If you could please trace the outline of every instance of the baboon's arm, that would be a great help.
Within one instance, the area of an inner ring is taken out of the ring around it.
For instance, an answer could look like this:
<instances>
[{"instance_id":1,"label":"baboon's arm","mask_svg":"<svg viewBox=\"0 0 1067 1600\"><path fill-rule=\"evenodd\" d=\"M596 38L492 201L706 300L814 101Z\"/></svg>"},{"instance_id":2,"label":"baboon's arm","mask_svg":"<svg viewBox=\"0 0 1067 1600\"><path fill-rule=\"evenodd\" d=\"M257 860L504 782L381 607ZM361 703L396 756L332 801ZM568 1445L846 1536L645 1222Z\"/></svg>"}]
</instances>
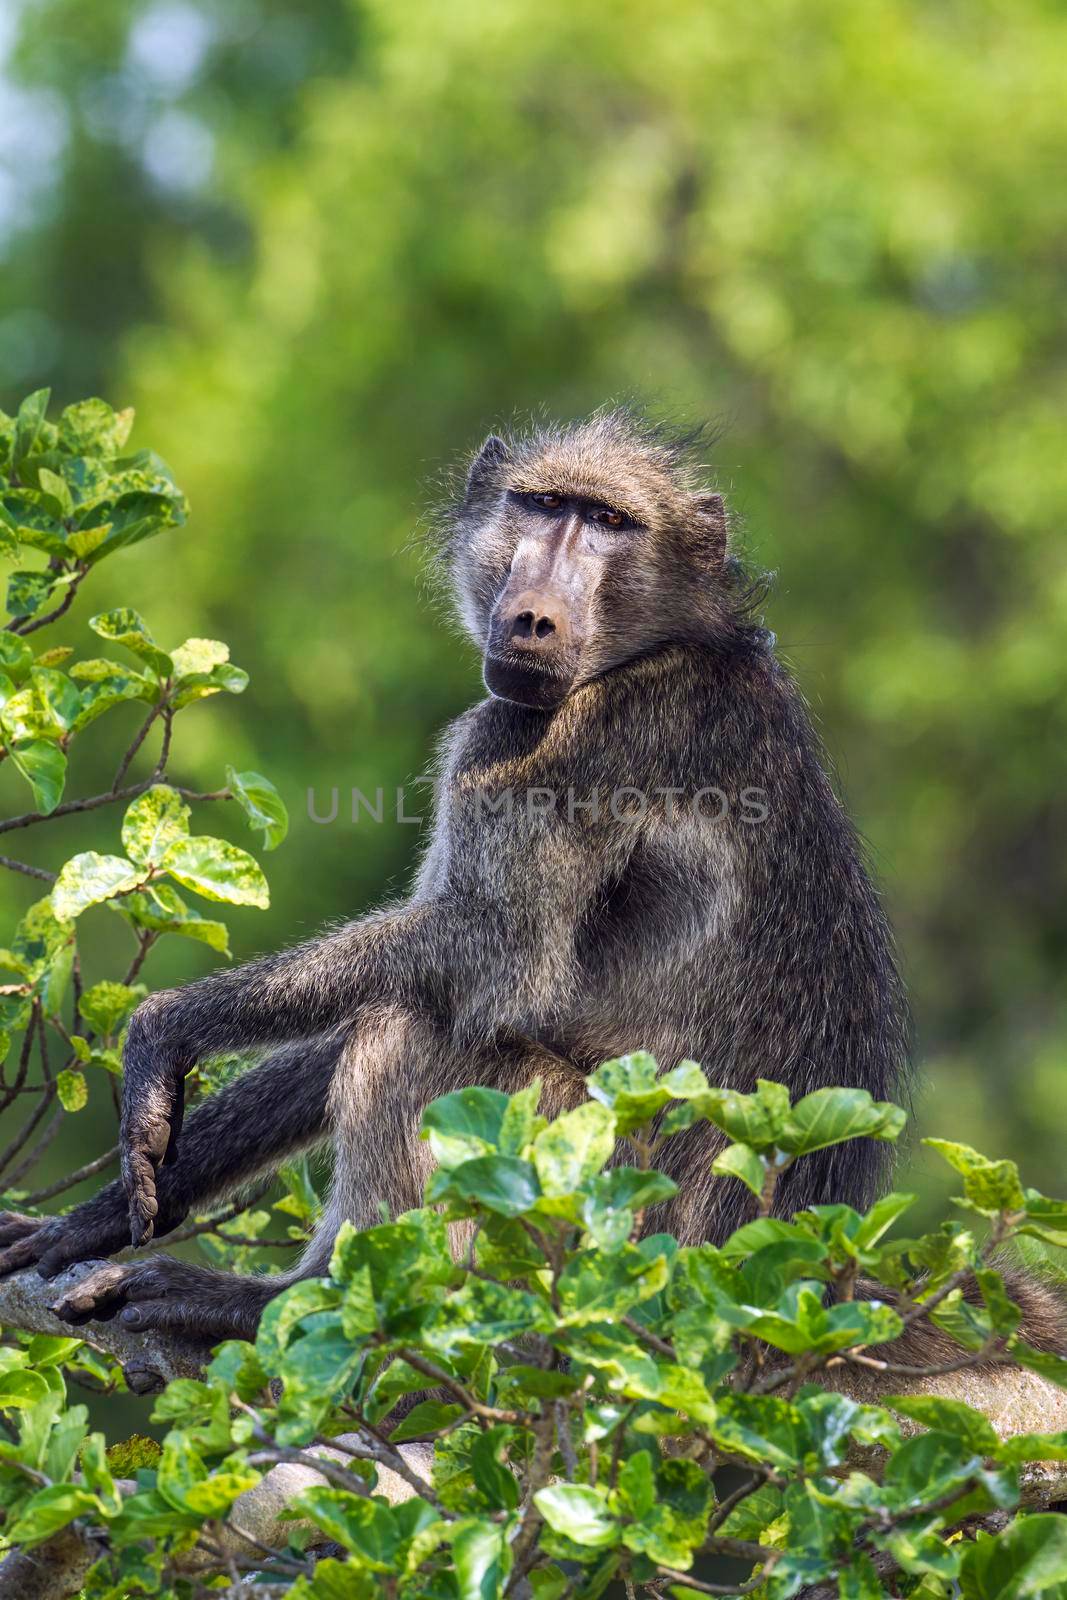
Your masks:
<instances>
[{"instance_id":1,"label":"baboon's arm","mask_svg":"<svg viewBox=\"0 0 1067 1600\"><path fill-rule=\"evenodd\" d=\"M337 1034L287 1045L198 1106L190 1116L176 1159L157 1174L157 1232L169 1232L192 1210L228 1194L301 1149L320 1141L327 1133L327 1106L330 1087L344 1040ZM52 1277L71 1262L111 1254L131 1243L129 1209L122 1182L116 1179L64 1217L47 1220L0 1213L0 1276L35 1263L44 1277Z\"/></svg>"},{"instance_id":2,"label":"baboon's arm","mask_svg":"<svg viewBox=\"0 0 1067 1600\"><path fill-rule=\"evenodd\" d=\"M545 834L505 859L489 893L480 882L452 882L440 897L383 911L302 946L199 981L181 990L154 994L134 1013L126 1040L122 1133L124 1185L130 1198L132 1239L139 1244L150 1238L158 1205L155 1175L181 1131L181 1080L199 1058L229 1049L254 1048L339 1028L367 1004L385 1002L436 1015L481 1035L505 1025L527 1032L556 1022L569 1005L577 974L573 957L575 928L609 865L608 859L564 834Z\"/></svg>"}]
</instances>

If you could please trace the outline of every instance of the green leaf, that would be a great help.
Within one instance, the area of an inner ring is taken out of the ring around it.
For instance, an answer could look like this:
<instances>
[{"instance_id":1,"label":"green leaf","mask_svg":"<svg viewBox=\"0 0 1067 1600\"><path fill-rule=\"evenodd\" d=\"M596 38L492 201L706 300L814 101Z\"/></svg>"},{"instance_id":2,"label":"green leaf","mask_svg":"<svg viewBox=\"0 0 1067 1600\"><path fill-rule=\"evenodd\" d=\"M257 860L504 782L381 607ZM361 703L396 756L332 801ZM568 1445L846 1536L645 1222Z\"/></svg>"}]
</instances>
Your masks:
<instances>
[{"instance_id":1,"label":"green leaf","mask_svg":"<svg viewBox=\"0 0 1067 1600\"><path fill-rule=\"evenodd\" d=\"M189 836L190 809L176 790L167 785L157 784L135 799L126 811L121 830L122 843L131 859L142 866L159 865L169 845Z\"/></svg>"},{"instance_id":2,"label":"green leaf","mask_svg":"<svg viewBox=\"0 0 1067 1600\"><path fill-rule=\"evenodd\" d=\"M77 1112L85 1106L88 1100L88 1086L82 1072L76 1070L64 1069L57 1074L56 1083L57 1094L61 1104L67 1112Z\"/></svg>"},{"instance_id":3,"label":"green leaf","mask_svg":"<svg viewBox=\"0 0 1067 1600\"><path fill-rule=\"evenodd\" d=\"M66 542L70 550L81 560L86 560L105 542L112 530L112 524L108 521L93 526L75 529L68 536Z\"/></svg>"},{"instance_id":4,"label":"green leaf","mask_svg":"<svg viewBox=\"0 0 1067 1600\"><path fill-rule=\"evenodd\" d=\"M921 1423L926 1428L943 1432L958 1438L974 1453L985 1456L995 1454L998 1447L998 1436L986 1418L979 1412L962 1402L944 1397L928 1395L886 1395L880 1403Z\"/></svg>"},{"instance_id":5,"label":"green leaf","mask_svg":"<svg viewBox=\"0 0 1067 1600\"><path fill-rule=\"evenodd\" d=\"M807 1095L794 1106L776 1140L778 1147L797 1157L856 1137L868 1137L892 1141L898 1137L906 1121L906 1114L902 1109L888 1102L876 1102L866 1090L850 1088L824 1088Z\"/></svg>"},{"instance_id":6,"label":"green leaf","mask_svg":"<svg viewBox=\"0 0 1067 1600\"><path fill-rule=\"evenodd\" d=\"M67 757L57 745L41 741L29 741L9 746L9 753L13 764L30 785L37 810L44 815L50 815L60 803L64 790L67 768Z\"/></svg>"},{"instance_id":7,"label":"green leaf","mask_svg":"<svg viewBox=\"0 0 1067 1600\"><path fill-rule=\"evenodd\" d=\"M65 863L52 890L51 901L54 914L61 920L73 920L87 908L135 888L143 879L145 870L125 858L104 855L91 851L76 855Z\"/></svg>"},{"instance_id":8,"label":"green leaf","mask_svg":"<svg viewBox=\"0 0 1067 1600\"><path fill-rule=\"evenodd\" d=\"M508 1097L499 1091L485 1088L472 1087L438 1097L423 1111L422 1136L428 1139L434 1158L442 1168L448 1170L472 1159L495 1152L499 1145L504 1118L508 1105Z\"/></svg>"},{"instance_id":9,"label":"green leaf","mask_svg":"<svg viewBox=\"0 0 1067 1600\"><path fill-rule=\"evenodd\" d=\"M677 1191L677 1185L663 1173L619 1166L597 1174L584 1185L585 1197L582 1204L582 1221L599 1248L606 1250L616 1250L626 1243L635 1227L637 1213L652 1205L670 1199Z\"/></svg>"},{"instance_id":10,"label":"green leaf","mask_svg":"<svg viewBox=\"0 0 1067 1600\"><path fill-rule=\"evenodd\" d=\"M101 1509L99 1501L93 1493L70 1484L62 1483L40 1489L25 1503L13 1524L5 1529L5 1537L13 1543L32 1546L47 1538L79 1517L88 1513L99 1513Z\"/></svg>"},{"instance_id":11,"label":"green leaf","mask_svg":"<svg viewBox=\"0 0 1067 1600\"><path fill-rule=\"evenodd\" d=\"M1015 1229L1018 1233L1035 1237L1046 1243L1067 1249L1067 1201L1047 1198L1034 1189L1029 1188L1024 1191L1025 1201L1025 1221Z\"/></svg>"},{"instance_id":12,"label":"green leaf","mask_svg":"<svg viewBox=\"0 0 1067 1600\"><path fill-rule=\"evenodd\" d=\"M59 445L74 456L98 457L110 461L125 445L133 424L134 412L130 407L117 414L108 403L98 398L89 398L66 407L61 414L58 429Z\"/></svg>"},{"instance_id":13,"label":"green leaf","mask_svg":"<svg viewBox=\"0 0 1067 1600\"><path fill-rule=\"evenodd\" d=\"M224 642L210 639L190 638L176 648L172 653L174 677L179 682L194 676L209 675L213 669L229 661L229 648Z\"/></svg>"},{"instance_id":14,"label":"green leaf","mask_svg":"<svg viewBox=\"0 0 1067 1600\"><path fill-rule=\"evenodd\" d=\"M452 1554L458 1600L493 1600L504 1593L505 1582L511 1569L512 1553L506 1537L507 1529L482 1521L463 1526L453 1539Z\"/></svg>"},{"instance_id":15,"label":"green leaf","mask_svg":"<svg viewBox=\"0 0 1067 1600\"><path fill-rule=\"evenodd\" d=\"M184 521L187 507L184 498L163 473L163 464L149 452L141 452L122 463L122 472L110 480L108 501L94 508L92 519L98 521L105 508L111 523L107 536L90 554L90 562L94 564L118 549L138 543ZM154 471L140 470L133 464L150 457L155 464Z\"/></svg>"},{"instance_id":16,"label":"green leaf","mask_svg":"<svg viewBox=\"0 0 1067 1600\"><path fill-rule=\"evenodd\" d=\"M541 1091L541 1080L536 1078L526 1088L509 1095L498 1137L500 1153L509 1155L522 1156L544 1124L544 1119L538 1117L537 1109Z\"/></svg>"},{"instance_id":17,"label":"green leaf","mask_svg":"<svg viewBox=\"0 0 1067 1600\"><path fill-rule=\"evenodd\" d=\"M806 1448L806 1432L801 1414L795 1406L775 1396L753 1396L741 1393L726 1394L719 1402L717 1414L711 1431L717 1442L727 1449L759 1462L795 1471Z\"/></svg>"},{"instance_id":18,"label":"green leaf","mask_svg":"<svg viewBox=\"0 0 1067 1600\"><path fill-rule=\"evenodd\" d=\"M964 1194L967 1201L978 1210L988 1215L1023 1210L1025 1201L1016 1163L1007 1160L991 1161L967 1145L939 1139L927 1138L921 1142L939 1153L953 1168L964 1176Z\"/></svg>"},{"instance_id":19,"label":"green leaf","mask_svg":"<svg viewBox=\"0 0 1067 1600\"><path fill-rule=\"evenodd\" d=\"M18 409L12 455L12 466L16 471L33 449L39 438L50 398L50 388L42 388L32 393L23 400Z\"/></svg>"},{"instance_id":20,"label":"green leaf","mask_svg":"<svg viewBox=\"0 0 1067 1600\"><path fill-rule=\"evenodd\" d=\"M71 516L73 506L70 489L65 480L54 472L42 466L38 471L37 478L40 490L54 505L55 514L59 517Z\"/></svg>"},{"instance_id":21,"label":"green leaf","mask_svg":"<svg viewBox=\"0 0 1067 1600\"><path fill-rule=\"evenodd\" d=\"M10 573L8 581L6 607L10 617L27 618L34 616L41 610L51 594L56 582L54 575L44 571L25 569Z\"/></svg>"},{"instance_id":22,"label":"green leaf","mask_svg":"<svg viewBox=\"0 0 1067 1600\"><path fill-rule=\"evenodd\" d=\"M390 1441L395 1444L418 1438L425 1434L433 1435L440 1432L459 1416L464 1414L463 1407L457 1404L431 1400L418 1403L389 1435Z\"/></svg>"},{"instance_id":23,"label":"green leaf","mask_svg":"<svg viewBox=\"0 0 1067 1600\"><path fill-rule=\"evenodd\" d=\"M533 1147L533 1160L544 1195L554 1197L569 1195L600 1170L610 1158L614 1150L616 1122L614 1113L598 1101L590 1101L556 1119L538 1134Z\"/></svg>"},{"instance_id":24,"label":"green leaf","mask_svg":"<svg viewBox=\"0 0 1067 1600\"><path fill-rule=\"evenodd\" d=\"M0 632L0 668L18 683L29 673L33 663L33 650L28 643L17 635L4 630Z\"/></svg>"},{"instance_id":25,"label":"green leaf","mask_svg":"<svg viewBox=\"0 0 1067 1600\"><path fill-rule=\"evenodd\" d=\"M94 985L82 993L78 1007L80 1015L96 1033L105 1038L117 1033L147 992L144 985L127 986L121 983L105 980Z\"/></svg>"},{"instance_id":26,"label":"green leaf","mask_svg":"<svg viewBox=\"0 0 1067 1600\"><path fill-rule=\"evenodd\" d=\"M766 1170L760 1157L752 1147L741 1142L735 1142L719 1154L712 1163L712 1172L718 1176L731 1176L737 1178L757 1197L761 1197L766 1176Z\"/></svg>"},{"instance_id":27,"label":"green leaf","mask_svg":"<svg viewBox=\"0 0 1067 1600\"><path fill-rule=\"evenodd\" d=\"M178 684L173 704L179 708L218 692L242 693L247 684L249 675L229 662L229 647L220 641L205 639L189 639L173 652L174 672Z\"/></svg>"},{"instance_id":28,"label":"green leaf","mask_svg":"<svg viewBox=\"0 0 1067 1600\"><path fill-rule=\"evenodd\" d=\"M1051 1600L1067 1582L1067 1519L1055 1513L1044 1513L1019 1518L995 1538L981 1535L966 1550L962 1559L959 1581L962 1600L1020 1600L1029 1596L1047 1595Z\"/></svg>"},{"instance_id":29,"label":"green leaf","mask_svg":"<svg viewBox=\"0 0 1067 1600\"><path fill-rule=\"evenodd\" d=\"M33 1407L50 1396L50 1390L47 1381L38 1371L16 1369L0 1375L0 1409Z\"/></svg>"},{"instance_id":30,"label":"green leaf","mask_svg":"<svg viewBox=\"0 0 1067 1600\"><path fill-rule=\"evenodd\" d=\"M36 902L27 909L16 928L11 954L14 958L14 968L36 982L53 966L64 950L72 944L73 924L69 921L56 919L49 897Z\"/></svg>"},{"instance_id":31,"label":"green leaf","mask_svg":"<svg viewBox=\"0 0 1067 1600\"><path fill-rule=\"evenodd\" d=\"M585 1080L589 1093L593 1099L615 1112L617 1134L628 1133L647 1122L668 1103L672 1095L659 1075L657 1062L649 1053L640 1051L604 1062Z\"/></svg>"},{"instance_id":32,"label":"green leaf","mask_svg":"<svg viewBox=\"0 0 1067 1600\"><path fill-rule=\"evenodd\" d=\"M529 1163L514 1157L491 1155L468 1161L453 1169L448 1176L448 1189L463 1198L482 1205L496 1214L507 1217L518 1216L531 1209L541 1195L536 1169Z\"/></svg>"},{"instance_id":33,"label":"green leaf","mask_svg":"<svg viewBox=\"0 0 1067 1600\"><path fill-rule=\"evenodd\" d=\"M0 724L8 741L61 740L74 726L82 707L82 697L76 686L66 674L52 668L35 665L26 684L7 698L0 716Z\"/></svg>"},{"instance_id":34,"label":"green leaf","mask_svg":"<svg viewBox=\"0 0 1067 1600\"><path fill-rule=\"evenodd\" d=\"M1067 1461L1067 1430L1051 1434L1031 1433L1013 1435L1001 1443L998 1452L998 1457L1004 1464L1014 1464L1033 1461Z\"/></svg>"},{"instance_id":35,"label":"green leaf","mask_svg":"<svg viewBox=\"0 0 1067 1600\"><path fill-rule=\"evenodd\" d=\"M138 700L154 705L161 695L158 680L104 659L94 658L73 664L70 670L71 677L84 685L80 694L80 709L74 725L75 731L81 731L113 706L127 701Z\"/></svg>"},{"instance_id":36,"label":"green leaf","mask_svg":"<svg viewBox=\"0 0 1067 1600\"><path fill-rule=\"evenodd\" d=\"M388 1573L393 1571L400 1538L395 1516L390 1508L341 1489L314 1485L298 1494L291 1503L291 1511L310 1518L327 1536L343 1546L356 1558L357 1562L375 1572Z\"/></svg>"},{"instance_id":37,"label":"green leaf","mask_svg":"<svg viewBox=\"0 0 1067 1600\"><path fill-rule=\"evenodd\" d=\"M612 1320L658 1292L666 1285L668 1274L667 1262L663 1256L656 1256L649 1260L641 1250L631 1245L627 1245L617 1253L585 1252L574 1257L559 1276L558 1289L563 1322L568 1325Z\"/></svg>"},{"instance_id":38,"label":"green leaf","mask_svg":"<svg viewBox=\"0 0 1067 1600\"><path fill-rule=\"evenodd\" d=\"M534 1496L535 1505L549 1527L581 1546L597 1549L611 1547L619 1542L621 1528L608 1511L606 1491L584 1485L561 1483L540 1490Z\"/></svg>"},{"instance_id":39,"label":"green leaf","mask_svg":"<svg viewBox=\"0 0 1067 1600\"><path fill-rule=\"evenodd\" d=\"M89 626L101 637L124 646L162 677L169 677L174 669L171 657L159 649L142 617L134 609L123 607L95 615L89 621Z\"/></svg>"},{"instance_id":40,"label":"green leaf","mask_svg":"<svg viewBox=\"0 0 1067 1600\"><path fill-rule=\"evenodd\" d=\"M789 1112L789 1095L784 1086L767 1080L758 1080L755 1094L744 1094L734 1090L714 1087L698 1097L695 1103L699 1112L728 1134L735 1141L760 1151L777 1142Z\"/></svg>"},{"instance_id":41,"label":"green leaf","mask_svg":"<svg viewBox=\"0 0 1067 1600\"><path fill-rule=\"evenodd\" d=\"M248 905L266 909L269 905L269 889L261 868L251 855L226 841L203 836L174 840L165 850L160 865L178 883L210 900L237 905Z\"/></svg>"},{"instance_id":42,"label":"green leaf","mask_svg":"<svg viewBox=\"0 0 1067 1600\"><path fill-rule=\"evenodd\" d=\"M513 1510L518 1506L520 1490L517 1478L507 1465L507 1448L514 1438L516 1429L506 1424L498 1424L474 1436L470 1449L470 1464L475 1483L491 1506L497 1509Z\"/></svg>"},{"instance_id":43,"label":"green leaf","mask_svg":"<svg viewBox=\"0 0 1067 1600\"><path fill-rule=\"evenodd\" d=\"M144 892L134 894L113 903L113 909L135 926L157 932L174 934L201 942L225 956L229 957L228 931L224 923L203 918L199 913L188 907L170 884L156 880Z\"/></svg>"},{"instance_id":44,"label":"green leaf","mask_svg":"<svg viewBox=\"0 0 1067 1600\"><path fill-rule=\"evenodd\" d=\"M1067 1358L1052 1352L1037 1350L1020 1339L1014 1339L1010 1347L1010 1354L1013 1362L1035 1372L1062 1388L1067 1389Z\"/></svg>"},{"instance_id":45,"label":"green leaf","mask_svg":"<svg viewBox=\"0 0 1067 1600\"><path fill-rule=\"evenodd\" d=\"M239 773L231 766L227 766L226 773L228 787L246 815L252 830L263 829L263 850L271 851L281 844L287 835L289 823L287 808L273 785L260 774L250 771Z\"/></svg>"}]
</instances>

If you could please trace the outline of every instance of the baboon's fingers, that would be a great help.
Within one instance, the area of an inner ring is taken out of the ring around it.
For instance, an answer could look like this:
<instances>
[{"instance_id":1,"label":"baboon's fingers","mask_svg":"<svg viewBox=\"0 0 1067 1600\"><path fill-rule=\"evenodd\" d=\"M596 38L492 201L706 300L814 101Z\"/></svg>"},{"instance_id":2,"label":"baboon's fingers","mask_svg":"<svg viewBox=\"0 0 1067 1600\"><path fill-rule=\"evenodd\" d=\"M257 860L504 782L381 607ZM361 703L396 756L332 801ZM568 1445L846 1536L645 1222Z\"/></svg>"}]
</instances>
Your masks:
<instances>
[{"instance_id":1,"label":"baboon's fingers","mask_svg":"<svg viewBox=\"0 0 1067 1600\"><path fill-rule=\"evenodd\" d=\"M110 1250L86 1239L81 1239L72 1232L68 1232L48 1248L44 1248L46 1241L41 1241L39 1248L43 1250L37 1265L38 1276L49 1281L74 1263L110 1252Z\"/></svg>"},{"instance_id":2,"label":"baboon's fingers","mask_svg":"<svg viewBox=\"0 0 1067 1600\"><path fill-rule=\"evenodd\" d=\"M156 1175L165 1158L173 1155L177 1134L182 1122L184 1105L184 1088L181 1078L172 1083L157 1082L143 1091L137 1103L125 1111L121 1137L123 1183L128 1201L132 1243L141 1246L153 1237L155 1221L159 1208L156 1186Z\"/></svg>"},{"instance_id":3,"label":"baboon's fingers","mask_svg":"<svg viewBox=\"0 0 1067 1600\"><path fill-rule=\"evenodd\" d=\"M132 1151L129 1157L125 1177L126 1188L129 1199L129 1210L131 1241L135 1246L146 1245L153 1237L155 1218L158 1213L158 1203L155 1180L155 1168L150 1158L139 1151Z\"/></svg>"},{"instance_id":4,"label":"baboon's fingers","mask_svg":"<svg viewBox=\"0 0 1067 1600\"><path fill-rule=\"evenodd\" d=\"M125 1301L131 1269L121 1265L108 1265L90 1274L79 1283L66 1291L51 1307L54 1314L62 1320L78 1325L89 1321L110 1319Z\"/></svg>"},{"instance_id":5,"label":"baboon's fingers","mask_svg":"<svg viewBox=\"0 0 1067 1600\"><path fill-rule=\"evenodd\" d=\"M40 1247L33 1233L27 1237L10 1245L0 1253L0 1277L6 1276L34 1263Z\"/></svg>"},{"instance_id":6,"label":"baboon's fingers","mask_svg":"<svg viewBox=\"0 0 1067 1600\"><path fill-rule=\"evenodd\" d=\"M37 1231L42 1225L42 1219L12 1211L0 1213L0 1250Z\"/></svg>"},{"instance_id":7,"label":"baboon's fingers","mask_svg":"<svg viewBox=\"0 0 1067 1600\"><path fill-rule=\"evenodd\" d=\"M189 1319L189 1308L181 1302L170 1302L163 1300L149 1300L126 1305L120 1313L119 1320L126 1327L135 1331L154 1329L179 1329L185 1326Z\"/></svg>"}]
</instances>

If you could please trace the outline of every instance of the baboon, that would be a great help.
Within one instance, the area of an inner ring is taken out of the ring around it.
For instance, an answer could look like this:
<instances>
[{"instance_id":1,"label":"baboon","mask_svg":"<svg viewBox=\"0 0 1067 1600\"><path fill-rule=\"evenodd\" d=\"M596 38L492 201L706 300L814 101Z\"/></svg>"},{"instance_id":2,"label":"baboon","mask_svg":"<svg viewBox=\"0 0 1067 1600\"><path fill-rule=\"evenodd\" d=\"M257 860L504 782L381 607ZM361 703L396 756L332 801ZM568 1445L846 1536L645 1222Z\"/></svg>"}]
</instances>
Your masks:
<instances>
[{"instance_id":1,"label":"baboon","mask_svg":"<svg viewBox=\"0 0 1067 1600\"><path fill-rule=\"evenodd\" d=\"M482 653L488 696L458 718L443 740L433 834L410 896L292 949L148 998L133 1015L125 1044L121 1178L59 1220L7 1219L0 1229L0 1273L34 1263L47 1279L71 1262L146 1243L301 1148L332 1138L335 1174L323 1221L294 1273L237 1278L160 1257L102 1268L57 1305L73 1323L117 1313L129 1327L178 1329L205 1339L252 1336L265 1303L294 1278L324 1272L342 1220L365 1226L420 1203L429 1160L419 1117L431 1098L469 1084L514 1091L539 1076L549 1115L584 1099L583 1077L606 1058L644 1047L665 1067L692 1056L716 1083L748 1091L759 1076L782 1081L796 1097L824 1085L860 1085L880 1100L908 1098L908 1020L889 929L849 820L834 793L804 701L754 611L760 598L733 548L723 497L703 486L691 443L627 410L608 410L578 424L486 439L441 523L440 552L464 626ZM720 1240L748 1215L742 1186L710 1173L720 1135L704 1124L668 1141L664 1160L680 1191L656 1220L685 1242ZM888 1148L867 1140L808 1155L787 1172L776 1197L780 1214L830 1200L866 1207L885 1185ZM193 1112L182 1130L184 1076L205 1056L281 1047Z\"/></svg>"}]
</instances>

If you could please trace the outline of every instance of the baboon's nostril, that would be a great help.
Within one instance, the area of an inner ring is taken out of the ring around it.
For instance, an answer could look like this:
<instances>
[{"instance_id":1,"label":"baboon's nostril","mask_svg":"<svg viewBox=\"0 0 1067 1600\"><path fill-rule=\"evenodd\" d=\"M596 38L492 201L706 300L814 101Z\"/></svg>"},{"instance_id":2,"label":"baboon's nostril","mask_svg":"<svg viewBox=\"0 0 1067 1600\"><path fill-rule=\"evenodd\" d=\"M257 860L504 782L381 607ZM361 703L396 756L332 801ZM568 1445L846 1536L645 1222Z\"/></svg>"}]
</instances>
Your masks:
<instances>
[{"instance_id":1,"label":"baboon's nostril","mask_svg":"<svg viewBox=\"0 0 1067 1600\"><path fill-rule=\"evenodd\" d=\"M569 623L565 603L553 594L531 590L514 596L511 602L515 609L509 612L508 636L514 647L529 651L537 651L547 657L550 652L554 652L569 639Z\"/></svg>"}]
</instances>

